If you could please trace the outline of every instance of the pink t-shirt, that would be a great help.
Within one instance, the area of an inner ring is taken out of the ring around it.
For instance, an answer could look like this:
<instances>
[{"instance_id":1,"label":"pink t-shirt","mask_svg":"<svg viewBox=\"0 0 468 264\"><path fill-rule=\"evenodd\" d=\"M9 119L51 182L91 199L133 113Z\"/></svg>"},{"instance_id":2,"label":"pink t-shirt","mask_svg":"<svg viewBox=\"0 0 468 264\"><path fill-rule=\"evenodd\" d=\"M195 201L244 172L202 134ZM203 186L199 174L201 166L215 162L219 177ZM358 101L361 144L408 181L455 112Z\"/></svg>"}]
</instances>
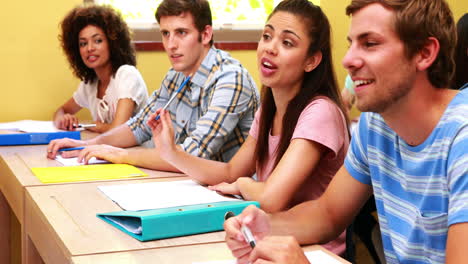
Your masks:
<instances>
[{"instance_id":1,"label":"pink t-shirt","mask_svg":"<svg viewBox=\"0 0 468 264\"><path fill-rule=\"evenodd\" d=\"M310 140L321 144L327 148L327 150L311 175L306 180L294 196L289 207L292 207L302 202L319 198L325 190L331 180L343 163L349 144L349 137L346 122L343 114L337 105L325 96L318 96L311 102L306 107L300 115L291 140L298 138ZM270 133L269 140L269 155L263 170L259 170L257 163L257 176L259 181L266 181L273 170L274 162L276 158L276 150L281 136L272 136ZM338 238L324 245L328 249L337 254L342 254L345 249L345 231ZM250 135L257 140L259 125L260 109L256 114L250 131ZM307 162L307 157L304 157L303 162Z\"/></svg>"}]
</instances>

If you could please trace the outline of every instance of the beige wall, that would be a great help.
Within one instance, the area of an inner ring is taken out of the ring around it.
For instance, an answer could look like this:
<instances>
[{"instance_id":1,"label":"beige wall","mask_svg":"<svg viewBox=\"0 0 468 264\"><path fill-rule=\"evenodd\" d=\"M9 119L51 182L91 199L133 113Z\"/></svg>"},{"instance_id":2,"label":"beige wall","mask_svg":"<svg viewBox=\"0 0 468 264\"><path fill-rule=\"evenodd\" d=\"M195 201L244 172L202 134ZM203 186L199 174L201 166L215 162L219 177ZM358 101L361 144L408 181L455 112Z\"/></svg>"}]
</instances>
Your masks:
<instances>
[{"instance_id":1,"label":"beige wall","mask_svg":"<svg viewBox=\"0 0 468 264\"><path fill-rule=\"evenodd\" d=\"M0 25L2 25L0 57L2 60L0 66L1 89L2 93L0 97L0 122L12 121L22 119L30 119L45 120L50 119L55 109L71 96L79 82L72 74L59 46L57 38L59 30L58 25L64 14L82 0L48 0L44 1L28 1L26 5L17 1L6 1L1 5L4 11L0 17ZM346 36L349 25L349 20L344 13L344 8L349 1L335 0L322 0L321 4L330 19L333 30L333 44L334 60L339 82L341 86L346 74L341 65L341 61L347 49ZM138 52L138 66L148 86L150 92L158 88L164 75L170 66L166 56L163 52ZM243 63L258 82L255 51L236 51L231 53ZM456 19L468 10L468 1L454 0L448 0ZM82 110L84 118L89 118L89 114Z\"/></svg>"}]
</instances>

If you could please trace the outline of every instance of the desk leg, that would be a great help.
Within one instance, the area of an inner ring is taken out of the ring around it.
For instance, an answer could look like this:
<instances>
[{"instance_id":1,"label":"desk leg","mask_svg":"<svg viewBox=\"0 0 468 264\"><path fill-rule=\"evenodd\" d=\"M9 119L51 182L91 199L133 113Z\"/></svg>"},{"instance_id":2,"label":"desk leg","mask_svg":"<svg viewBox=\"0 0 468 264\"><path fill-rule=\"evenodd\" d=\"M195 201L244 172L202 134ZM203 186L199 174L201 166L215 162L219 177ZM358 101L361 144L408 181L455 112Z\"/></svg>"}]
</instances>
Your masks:
<instances>
[{"instance_id":1,"label":"desk leg","mask_svg":"<svg viewBox=\"0 0 468 264\"><path fill-rule=\"evenodd\" d=\"M10 219L11 211L7 201L4 196L2 192L0 192L0 263L11 263L11 259L10 254L11 251L10 242L11 231L10 226Z\"/></svg>"},{"instance_id":2,"label":"desk leg","mask_svg":"<svg viewBox=\"0 0 468 264\"><path fill-rule=\"evenodd\" d=\"M23 246L22 245L23 250L22 255L23 263L28 264L44 264L43 260L42 259L32 241L27 234L23 234L22 236Z\"/></svg>"}]
</instances>

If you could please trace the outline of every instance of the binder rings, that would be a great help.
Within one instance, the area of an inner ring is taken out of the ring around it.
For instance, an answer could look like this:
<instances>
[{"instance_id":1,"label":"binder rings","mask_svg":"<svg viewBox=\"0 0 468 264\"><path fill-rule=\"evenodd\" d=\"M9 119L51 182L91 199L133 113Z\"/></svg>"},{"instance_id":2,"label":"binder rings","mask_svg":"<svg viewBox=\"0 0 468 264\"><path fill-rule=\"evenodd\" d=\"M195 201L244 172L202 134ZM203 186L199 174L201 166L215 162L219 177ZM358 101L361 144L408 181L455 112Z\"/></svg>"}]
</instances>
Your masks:
<instances>
[{"instance_id":1,"label":"binder rings","mask_svg":"<svg viewBox=\"0 0 468 264\"><path fill-rule=\"evenodd\" d=\"M255 201L230 201L228 202L220 202L208 204L204 204L176 207L158 209L139 211L123 211L97 214L98 217L127 234L140 241L146 241L211 232L223 230L224 217L226 213L230 211L236 214L240 214L245 207L252 205L259 207L259 203Z\"/></svg>"},{"instance_id":2,"label":"binder rings","mask_svg":"<svg viewBox=\"0 0 468 264\"><path fill-rule=\"evenodd\" d=\"M80 132L78 131L66 131L64 132L58 132L36 133L20 133L4 134L0 134L0 146L21 145L47 144L52 140L63 138L81 139Z\"/></svg>"}]
</instances>

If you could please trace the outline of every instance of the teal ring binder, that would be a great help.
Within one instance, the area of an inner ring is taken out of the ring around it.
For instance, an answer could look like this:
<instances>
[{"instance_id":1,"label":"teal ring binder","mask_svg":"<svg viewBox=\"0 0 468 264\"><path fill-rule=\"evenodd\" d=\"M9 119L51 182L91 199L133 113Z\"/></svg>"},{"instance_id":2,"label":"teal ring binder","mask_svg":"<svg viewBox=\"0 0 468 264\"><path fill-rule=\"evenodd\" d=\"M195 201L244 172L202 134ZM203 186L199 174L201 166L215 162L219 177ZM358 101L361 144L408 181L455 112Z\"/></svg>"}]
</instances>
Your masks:
<instances>
[{"instance_id":1,"label":"teal ring binder","mask_svg":"<svg viewBox=\"0 0 468 264\"><path fill-rule=\"evenodd\" d=\"M223 230L224 218L225 214L229 211L239 215L244 208L250 205L254 205L260 207L259 203L255 201L231 201L229 202L223 202L167 208L139 211L125 211L97 214L97 217L108 223L127 234L140 241L147 241L182 236L211 232Z\"/></svg>"}]
</instances>

